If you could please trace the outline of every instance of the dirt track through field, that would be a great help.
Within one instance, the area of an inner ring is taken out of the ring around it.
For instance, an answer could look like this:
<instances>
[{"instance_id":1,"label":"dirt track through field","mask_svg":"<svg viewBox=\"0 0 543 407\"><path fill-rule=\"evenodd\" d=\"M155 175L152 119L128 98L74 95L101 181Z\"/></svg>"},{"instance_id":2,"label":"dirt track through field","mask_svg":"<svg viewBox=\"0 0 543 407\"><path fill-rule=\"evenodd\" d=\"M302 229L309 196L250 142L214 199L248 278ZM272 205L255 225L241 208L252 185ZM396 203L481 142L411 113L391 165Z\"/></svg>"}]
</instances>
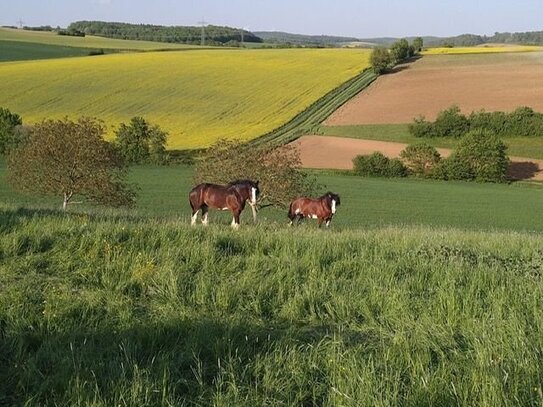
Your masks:
<instances>
[{"instance_id":1,"label":"dirt track through field","mask_svg":"<svg viewBox=\"0 0 543 407\"><path fill-rule=\"evenodd\" d=\"M529 53L490 54L478 55L448 55L426 56L410 64L398 67L398 72L381 76L373 84L335 112L325 121L325 125L385 124L410 122L419 115L424 115L427 119L434 120L438 112L456 103L465 113L483 109L490 111L510 111L520 106L529 106L538 111L543 111L543 53Z\"/></svg>"},{"instance_id":2,"label":"dirt track through field","mask_svg":"<svg viewBox=\"0 0 543 407\"><path fill-rule=\"evenodd\" d=\"M406 148L407 144L399 143L325 136L312 136L304 136L293 142L293 144L299 147L302 164L303 168L334 169L352 169L352 161L357 155L370 154L378 151L390 158L397 158L402 150ZM527 179L543 181L543 160L538 160L520 157L510 157L512 163L509 172L509 176L514 179ZM448 149L438 149L439 153L444 157L448 157L452 151Z\"/></svg>"}]
</instances>

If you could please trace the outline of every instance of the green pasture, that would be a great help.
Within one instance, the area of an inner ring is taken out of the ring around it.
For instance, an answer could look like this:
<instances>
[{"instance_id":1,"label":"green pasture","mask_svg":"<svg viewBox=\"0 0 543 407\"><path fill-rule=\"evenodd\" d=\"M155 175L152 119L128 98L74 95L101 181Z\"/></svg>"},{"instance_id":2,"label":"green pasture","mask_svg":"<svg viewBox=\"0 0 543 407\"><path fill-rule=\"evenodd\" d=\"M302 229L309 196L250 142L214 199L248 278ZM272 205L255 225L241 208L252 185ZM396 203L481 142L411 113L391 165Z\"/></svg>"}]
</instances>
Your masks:
<instances>
[{"instance_id":1,"label":"green pasture","mask_svg":"<svg viewBox=\"0 0 543 407\"><path fill-rule=\"evenodd\" d=\"M411 135L408 129L408 124L377 124L373 125L355 125L333 126L319 126L319 133L324 135L360 139L376 140L411 144L423 141L439 148L447 148L454 149L458 143L458 139L450 138L418 138ZM514 156L525 157L537 159L543 159L543 137L510 137L502 139L508 147L508 154Z\"/></svg>"},{"instance_id":2,"label":"green pasture","mask_svg":"<svg viewBox=\"0 0 543 407\"><path fill-rule=\"evenodd\" d=\"M0 41L15 41L39 44L100 49L148 50L176 49L193 48L199 48L196 46L180 44L145 41L113 39L90 35L83 37L69 36L59 35L53 32L47 32L5 28L0 28Z\"/></svg>"},{"instance_id":3,"label":"green pasture","mask_svg":"<svg viewBox=\"0 0 543 407\"><path fill-rule=\"evenodd\" d=\"M96 49L72 47L66 46L14 41L0 40L0 62L13 61L32 60L58 58L81 56L87 56L93 52L101 52L108 53L115 52L115 50L107 49Z\"/></svg>"},{"instance_id":4,"label":"green pasture","mask_svg":"<svg viewBox=\"0 0 543 407\"><path fill-rule=\"evenodd\" d=\"M342 203L332 224L337 229L359 229L394 225L444 227L478 230L516 230L543 231L543 189L542 185L520 183L509 185L481 184L475 183L434 181L411 179L386 179L366 178L331 172L315 172L323 193L330 190L340 195ZM136 209L127 212L135 216L166 218L178 218L184 223L189 223L190 209L187 196L192 186L192 168L181 166L159 167L144 166L131 169L130 180L140 189ZM5 183L5 165L1 165L0 177L0 201L17 206L47 208L58 208L61 200L21 195L14 192ZM282 225L287 223L286 211L267 207L259 212L260 222ZM228 212L212 211L209 222L226 226L232 220ZM242 215L242 223L252 223L249 209ZM73 205L71 210L76 212L88 210L85 206ZM316 228L314 221L308 221L302 228Z\"/></svg>"}]
</instances>

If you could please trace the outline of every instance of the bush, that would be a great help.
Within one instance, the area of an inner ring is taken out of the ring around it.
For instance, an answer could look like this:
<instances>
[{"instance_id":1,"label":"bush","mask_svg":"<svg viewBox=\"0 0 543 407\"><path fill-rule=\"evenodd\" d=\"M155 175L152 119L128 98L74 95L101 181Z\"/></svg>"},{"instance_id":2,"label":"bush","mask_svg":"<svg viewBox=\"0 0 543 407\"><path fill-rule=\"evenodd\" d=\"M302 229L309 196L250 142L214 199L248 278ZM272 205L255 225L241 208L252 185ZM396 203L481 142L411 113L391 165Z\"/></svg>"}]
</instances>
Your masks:
<instances>
[{"instance_id":1,"label":"bush","mask_svg":"<svg viewBox=\"0 0 543 407\"><path fill-rule=\"evenodd\" d=\"M434 122L428 122L421 116L414 119L414 122L409 125L409 130L412 135L416 137L452 137L457 138L461 137L470 130L482 129L490 131L500 137L524 137L543 136L543 113L534 112L530 107L520 107L511 113L499 112L487 112L483 111L473 112L467 117L460 113L460 109L456 106L453 106L441 112Z\"/></svg>"},{"instance_id":2,"label":"bush","mask_svg":"<svg viewBox=\"0 0 543 407\"><path fill-rule=\"evenodd\" d=\"M458 106L453 105L448 109L441 111L438 115L433 125L434 129L433 128L434 137L447 137L460 138L469 131L469 122L465 115L461 114L460 110Z\"/></svg>"},{"instance_id":3,"label":"bush","mask_svg":"<svg viewBox=\"0 0 543 407\"><path fill-rule=\"evenodd\" d=\"M355 174L364 176L391 177L403 177L407 175L407 170L400 160L396 159L390 159L379 152L376 152L370 155L359 155L353 159L353 163L354 167L353 170Z\"/></svg>"},{"instance_id":4,"label":"bush","mask_svg":"<svg viewBox=\"0 0 543 407\"><path fill-rule=\"evenodd\" d=\"M436 168L435 177L448 180L474 180L482 182L505 182L509 161L506 154L506 147L499 137L487 130L478 129L469 132L460 142L457 149L450 158L443 160L442 164Z\"/></svg>"},{"instance_id":5,"label":"bush","mask_svg":"<svg viewBox=\"0 0 543 407\"><path fill-rule=\"evenodd\" d=\"M409 145L406 149L401 152L400 157L410 172L416 175L426 177L431 176L434 169L441 159L440 155L436 148L426 143L419 143L417 144Z\"/></svg>"}]
</instances>

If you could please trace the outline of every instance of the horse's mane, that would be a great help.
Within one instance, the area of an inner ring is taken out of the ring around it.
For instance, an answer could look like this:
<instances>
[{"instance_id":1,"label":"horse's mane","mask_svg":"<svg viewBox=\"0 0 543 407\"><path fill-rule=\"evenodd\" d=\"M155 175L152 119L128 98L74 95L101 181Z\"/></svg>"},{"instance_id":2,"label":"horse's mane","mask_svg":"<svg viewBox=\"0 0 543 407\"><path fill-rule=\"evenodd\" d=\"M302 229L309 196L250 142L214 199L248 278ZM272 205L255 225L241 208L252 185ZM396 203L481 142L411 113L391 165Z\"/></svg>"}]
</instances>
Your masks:
<instances>
[{"instance_id":1,"label":"horse's mane","mask_svg":"<svg viewBox=\"0 0 543 407\"><path fill-rule=\"evenodd\" d=\"M252 181L247 179L239 179L228 183L229 187L230 186L241 184L248 184L253 185L256 183Z\"/></svg>"}]
</instances>

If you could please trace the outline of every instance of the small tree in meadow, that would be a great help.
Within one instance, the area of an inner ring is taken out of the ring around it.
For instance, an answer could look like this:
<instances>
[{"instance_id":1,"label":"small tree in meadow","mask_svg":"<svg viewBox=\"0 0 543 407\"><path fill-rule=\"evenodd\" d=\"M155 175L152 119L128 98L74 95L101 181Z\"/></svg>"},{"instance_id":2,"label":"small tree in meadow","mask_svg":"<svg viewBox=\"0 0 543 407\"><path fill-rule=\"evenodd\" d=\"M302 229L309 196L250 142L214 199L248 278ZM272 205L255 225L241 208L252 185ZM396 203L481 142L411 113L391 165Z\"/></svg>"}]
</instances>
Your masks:
<instances>
[{"instance_id":1,"label":"small tree in meadow","mask_svg":"<svg viewBox=\"0 0 543 407\"><path fill-rule=\"evenodd\" d=\"M507 147L500 138L490 131L478 129L468 132L461 140L453 155L453 157L466 165L471 171L476 181L489 182L505 182L509 161L506 153Z\"/></svg>"},{"instance_id":2,"label":"small tree in meadow","mask_svg":"<svg viewBox=\"0 0 543 407\"><path fill-rule=\"evenodd\" d=\"M126 173L123 159L112 145L103 139L104 129L101 123L89 118L81 118L76 122L68 120L46 120L36 125L29 140L10 154L8 164L8 180L15 189L25 192L62 196L64 211L75 196L84 197L92 202L114 206L131 206L134 202L135 194L126 183L125 178Z\"/></svg>"},{"instance_id":3,"label":"small tree in meadow","mask_svg":"<svg viewBox=\"0 0 543 407\"><path fill-rule=\"evenodd\" d=\"M7 155L9 151L18 146L22 140L21 133L22 120L19 115L11 112L8 109L0 107L0 155Z\"/></svg>"},{"instance_id":4,"label":"small tree in meadow","mask_svg":"<svg viewBox=\"0 0 543 407\"><path fill-rule=\"evenodd\" d=\"M370 58L370 63L373 71L377 74L381 74L387 71L391 63L391 56L387 48L383 47L375 47L372 51Z\"/></svg>"},{"instance_id":5,"label":"small tree in meadow","mask_svg":"<svg viewBox=\"0 0 543 407\"><path fill-rule=\"evenodd\" d=\"M390 49L391 57L392 55L392 60L395 64L400 62L404 60L409 57L409 42L405 39L401 39L392 44Z\"/></svg>"},{"instance_id":6,"label":"small tree in meadow","mask_svg":"<svg viewBox=\"0 0 543 407\"><path fill-rule=\"evenodd\" d=\"M420 176L430 176L441 158L440 154L435 147L423 142L407 146L400 154L400 157L409 170L414 174Z\"/></svg>"},{"instance_id":7,"label":"small tree in meadow","mask_svg":"<svg viewBox=\"0 0 543 407\"><path fill-rule=\"evenodd\" d=\"M194 179L195 183L208 182L226 184L237 179L250 179L254 181L259 181L261 192L260 200L266 206L271 205L281 207L287 207L292 199L300 195L312 195L315 191L317 186L315 178L301 170L301 163L298 150L295 146L289 145L278 147L265 145L259 146L247 145L238 140L222 140L218 141L209 148L203 158L196 165Z\"/></svg>"},{"instance_id":8,"label":"small tree in meadow","mask_svg":"<svg viewBox=\"0 0 543 407\"><path fill-rule=\"evenodd\" d=\"M418 53L422 51L423 45L424 44L423 39L422 37L418 37L413 40L413 44L412 44L414 48L416 53Z\"/></svg>"},{"instance_id":9,"label":"small tree in meadow","mask_svg":"<svg viewBox=\"0 0 543 407\"><path fill-rule=\"evenodd\" d=\"M162 164L167 161L166 145L167 137L167 133L161 130L159 126L155 125L150 125L146 120L141 117L133 117L128 125L122 123L116 133L116 138L115 142L126 162L130 164L141 164L145 163Z\"/></svg>"}]
</instances>

